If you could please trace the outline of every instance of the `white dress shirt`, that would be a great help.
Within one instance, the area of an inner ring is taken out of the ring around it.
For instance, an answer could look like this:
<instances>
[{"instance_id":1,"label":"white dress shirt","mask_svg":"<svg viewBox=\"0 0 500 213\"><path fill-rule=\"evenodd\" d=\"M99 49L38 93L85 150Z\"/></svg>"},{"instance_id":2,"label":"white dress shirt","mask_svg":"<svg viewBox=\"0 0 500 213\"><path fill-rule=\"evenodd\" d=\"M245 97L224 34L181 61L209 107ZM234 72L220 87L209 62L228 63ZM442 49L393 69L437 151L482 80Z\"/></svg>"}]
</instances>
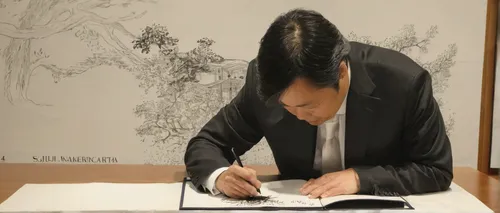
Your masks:
<instances>
[{"instance_id":1,"label":"white dress shirt","mask_svg":"<svg viewBox=\"0 0 500 213\"><path fill-rule=\"evenodd\" d=\"M335 116L324 123L318 126L317 133L317 138L314 163L314 169L320 170L323 174L343 170L345 167L344 161L345 139L345 125L346 103L347 95ZM215 182L218 176L224 171L228 169L228 167L223 167L214 171L204 183L203 187L214 195L221 193L215 188ZM350 66L348 66L348 71L349 85L351 78L351 73Z\"/></svg>"}]
</instances>

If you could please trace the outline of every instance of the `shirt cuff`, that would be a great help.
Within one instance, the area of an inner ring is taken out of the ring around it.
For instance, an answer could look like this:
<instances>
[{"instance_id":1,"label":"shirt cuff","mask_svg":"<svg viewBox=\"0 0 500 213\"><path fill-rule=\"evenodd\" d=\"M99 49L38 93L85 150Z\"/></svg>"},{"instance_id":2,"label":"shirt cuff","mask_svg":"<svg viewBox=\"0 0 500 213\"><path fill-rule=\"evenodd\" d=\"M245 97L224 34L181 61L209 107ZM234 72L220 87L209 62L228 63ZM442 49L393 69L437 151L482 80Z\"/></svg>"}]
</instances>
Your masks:
<instances>
[{"instance_id":1,"label":"shirt cuff","mask_svg":"<svg viewBox=\"0 0 500 213\"><path fill-rule=\"evenodd\" d=\"M217 190L215 186L215 183L219 175L223 172L229 168L227 167L221 167L213 172L207 179L204 183L203 185L205 189L209 191L212 195L216 195L220 194L220 191Z\"/></svg>"}]
</instances>

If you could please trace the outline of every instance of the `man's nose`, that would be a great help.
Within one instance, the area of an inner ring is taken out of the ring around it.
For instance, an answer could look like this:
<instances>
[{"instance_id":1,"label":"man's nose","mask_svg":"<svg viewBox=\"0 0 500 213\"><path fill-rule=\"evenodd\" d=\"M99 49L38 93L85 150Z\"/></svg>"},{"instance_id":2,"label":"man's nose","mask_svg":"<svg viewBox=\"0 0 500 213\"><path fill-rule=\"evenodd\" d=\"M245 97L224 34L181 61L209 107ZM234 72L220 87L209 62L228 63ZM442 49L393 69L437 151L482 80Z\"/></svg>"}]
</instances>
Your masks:
<instances>
[{"instance_id":1,"label":"man's nose","mask_svg":"<svg viewBox=\"0 0 500 213\"><path fill-rule=\"evenodd\" d=\"M296 108L295 113L296 117L300 120L306 120L307 115L308 114L303 111L304 110L297 109Z\"/></svg>"}]
</instances>

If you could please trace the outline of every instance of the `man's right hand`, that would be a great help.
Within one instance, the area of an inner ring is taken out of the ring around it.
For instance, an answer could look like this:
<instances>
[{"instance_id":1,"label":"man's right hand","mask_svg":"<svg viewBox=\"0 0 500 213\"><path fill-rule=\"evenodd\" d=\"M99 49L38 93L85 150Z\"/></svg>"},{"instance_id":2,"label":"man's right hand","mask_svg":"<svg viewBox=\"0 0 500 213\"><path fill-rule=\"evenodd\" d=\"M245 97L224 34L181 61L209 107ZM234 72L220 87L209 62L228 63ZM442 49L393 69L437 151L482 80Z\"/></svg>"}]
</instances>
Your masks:
<instances>
[{"instance_id":1,"label":"man's right hand","mask_svg":"<svg viewBox=\"0 0 500 213\"><path fill-rule=\"evenodd\" d=\"M255 170L247 167L241 167L237 165L232 165L225 171L220 174L216 181L216 188L227 196L230 197L240 199L246 198L252 196L258 196L257 188L261 188L261 182L257 178Z\"/></svg>"}]
</instances>

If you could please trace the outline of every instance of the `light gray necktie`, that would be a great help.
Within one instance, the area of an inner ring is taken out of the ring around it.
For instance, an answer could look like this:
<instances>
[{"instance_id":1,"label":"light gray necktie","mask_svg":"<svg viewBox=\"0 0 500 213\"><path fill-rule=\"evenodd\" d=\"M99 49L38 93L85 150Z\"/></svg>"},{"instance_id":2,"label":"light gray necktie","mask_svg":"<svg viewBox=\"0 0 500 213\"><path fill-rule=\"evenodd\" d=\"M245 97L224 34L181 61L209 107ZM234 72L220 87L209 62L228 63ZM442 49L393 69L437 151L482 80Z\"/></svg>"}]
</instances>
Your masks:
<instances>
[{"instance_id":1,"label":"light gray necktie","mask_svg":"<svg viewBox=\"0 0 500 213\"><path fill-rule=\"evenodd\" d=\"M322 168L322 173L328 173L342 170L342 165L339 140L339 128L340 130L339 116L337 115L333 122L327 124L326 129L331 131L326 131L326 140L322 148L322 164L321 162Z\"/></svg>"}]
</instances>

